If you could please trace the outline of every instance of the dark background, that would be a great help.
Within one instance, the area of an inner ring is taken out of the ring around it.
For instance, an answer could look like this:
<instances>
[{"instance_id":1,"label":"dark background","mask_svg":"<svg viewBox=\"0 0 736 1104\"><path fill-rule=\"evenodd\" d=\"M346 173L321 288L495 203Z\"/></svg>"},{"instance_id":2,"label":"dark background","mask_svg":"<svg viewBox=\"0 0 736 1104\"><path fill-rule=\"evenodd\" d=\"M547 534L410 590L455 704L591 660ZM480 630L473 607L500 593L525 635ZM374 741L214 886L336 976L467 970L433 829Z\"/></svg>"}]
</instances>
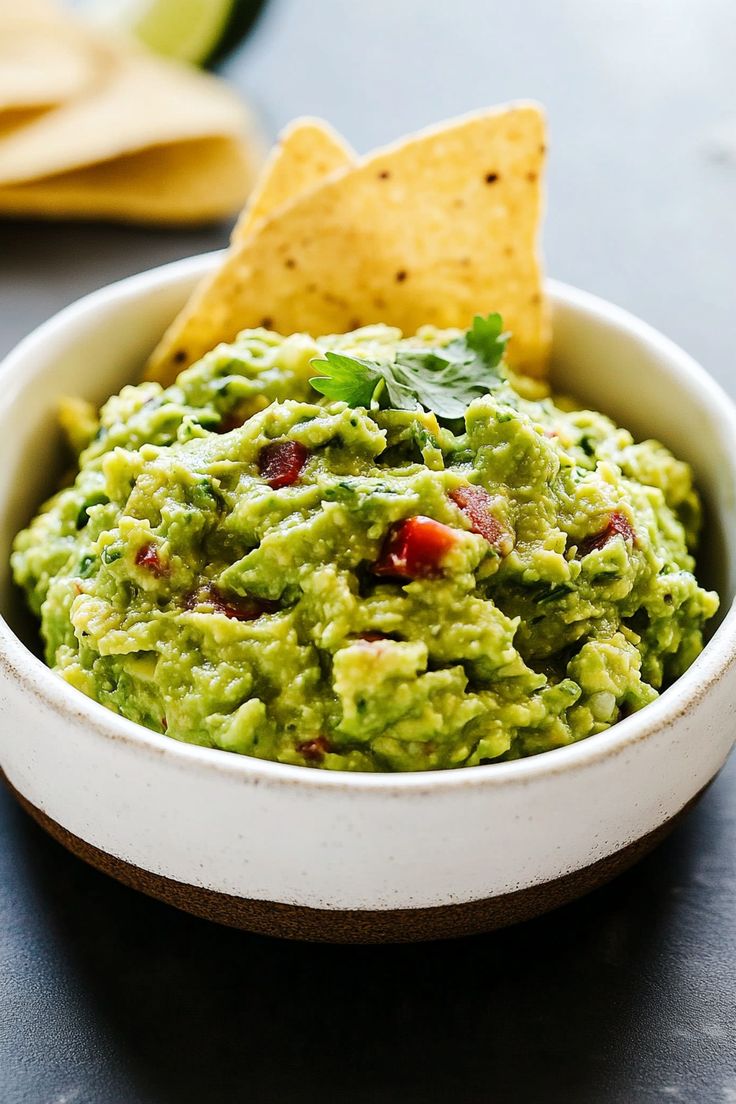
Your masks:
<instances>
[{"instance_id":1,"label":"dark background","mask_svg":"<svg viewBox=\"0 0 736 1104\"><path fill-rule=\"evenodd\" d=\"M0 1104L177 1104L436 1101L568 1104L736 1104L736 766L733 762L671 839L633 871L580 903L515 929L465 941L413 947L347 948L283 944L210 926L136 895L83 866L50 841L2 793L0 804ZM223 67L256 109L270 135L296 113L324 114L362 151L441 118L512 97L538 97L550 112L551 145L546 251L550 273L626 305L680 341L736 396L734 282L736 267L736 16L732 0L451 0L273 0L247 42ZM48 226L0 223L0 355L42 319L88 290L141 269L225 244L228 227L175 233L99 226Z\"/></svg>"}]
</instances>

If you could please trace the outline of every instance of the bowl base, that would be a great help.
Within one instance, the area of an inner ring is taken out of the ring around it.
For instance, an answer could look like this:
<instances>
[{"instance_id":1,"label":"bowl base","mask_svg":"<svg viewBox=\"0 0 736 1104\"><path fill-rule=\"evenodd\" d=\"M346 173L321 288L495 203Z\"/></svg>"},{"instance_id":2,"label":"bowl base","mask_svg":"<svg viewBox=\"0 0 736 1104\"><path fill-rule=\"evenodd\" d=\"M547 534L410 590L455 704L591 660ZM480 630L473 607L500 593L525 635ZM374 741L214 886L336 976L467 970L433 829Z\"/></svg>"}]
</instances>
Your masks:
<instances>
[{"instance_id":1,"label":"bowl base","mask_svg":"<svg viewBox=\"0 0 736 1104\"><path fill-rule=\"evenodd\" d=\"M127 886L177 908L213 922L259 934L300 941L364 944L417 942L479 934L527 920L568 903L607 883L649 853L667 836L704 793L707 786L692 798L686 806L662 825L617 852L579 870L535 886L484 899L441 906L390 910L349 910L313 908L262 900L242 898L183 883L148 871L113 856L74 835L19 794L0 769L0 776L21 807L51 836L74 855Z\"/></svg>"}]
</instances>

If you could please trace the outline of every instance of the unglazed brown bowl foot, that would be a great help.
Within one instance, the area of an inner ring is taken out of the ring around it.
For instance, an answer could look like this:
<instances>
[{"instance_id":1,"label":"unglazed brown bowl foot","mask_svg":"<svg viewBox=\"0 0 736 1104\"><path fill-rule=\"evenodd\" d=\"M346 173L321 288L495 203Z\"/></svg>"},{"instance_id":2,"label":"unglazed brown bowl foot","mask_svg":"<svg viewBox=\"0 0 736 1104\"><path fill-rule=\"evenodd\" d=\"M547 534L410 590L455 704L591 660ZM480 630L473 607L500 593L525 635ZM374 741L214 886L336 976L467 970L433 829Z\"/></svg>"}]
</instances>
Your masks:
<instances>
[{"instance_id":1,"label":"unglazed brown bowl foot","mask_svg":"<svg viewBox=\"0 0 736 1104\"><path fill-rule=\"evenodd\" d=\"M460 937L484 933L539 916L575 900L614 879L652 851L674 829L705 792L706 786L678 813L661 826L613 854L578 871L529 888L481 900L428 908L381 910L318 909L269 901L241 898L178 882L142 869L110 855L69 832L30 803L4 778L5 784L24 810L52 837L75 856L127 886L174 907L210 921L246 931L291 940L351 944L407 943Z\"/></svg>"}]
</instances>

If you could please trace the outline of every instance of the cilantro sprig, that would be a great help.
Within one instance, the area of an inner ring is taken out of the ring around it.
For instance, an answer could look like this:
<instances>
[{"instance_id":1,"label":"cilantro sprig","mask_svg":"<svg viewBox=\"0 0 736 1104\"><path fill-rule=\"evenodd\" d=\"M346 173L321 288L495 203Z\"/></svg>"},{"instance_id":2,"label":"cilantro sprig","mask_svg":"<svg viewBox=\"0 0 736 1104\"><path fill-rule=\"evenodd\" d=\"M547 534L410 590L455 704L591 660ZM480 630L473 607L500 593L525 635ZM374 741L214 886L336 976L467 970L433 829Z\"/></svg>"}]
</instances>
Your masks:
<instances>
[{"instance_id":1,"label":"cilantro sprig","mask_svg":"<svg viewBox=\"0 0 736 1104\"><path fill-rule=\"evenodd\" d=\"M366 408L389 407L401 410L414 410L419 406L447 420L461 418L470 402L488 391L502 379L496 370L502 359L509 334L504 333L501 315L494 313L484 317L476 314L470 330L441 347L422 349L400 349L393 362L378 362L331 351L310 363L322 373L310 379L311 387L330 399L346 402L349 406Z\"/></svg>"}]
</instances>

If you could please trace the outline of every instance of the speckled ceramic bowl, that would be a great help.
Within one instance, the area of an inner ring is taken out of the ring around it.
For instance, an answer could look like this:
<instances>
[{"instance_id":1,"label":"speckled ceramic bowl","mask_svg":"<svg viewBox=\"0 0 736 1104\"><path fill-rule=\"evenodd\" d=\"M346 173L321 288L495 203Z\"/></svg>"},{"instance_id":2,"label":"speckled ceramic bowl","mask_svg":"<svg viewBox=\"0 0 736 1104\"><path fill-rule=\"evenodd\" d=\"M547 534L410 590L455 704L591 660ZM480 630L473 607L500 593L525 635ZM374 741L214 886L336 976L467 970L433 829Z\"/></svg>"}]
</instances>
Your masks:
<instances>
[{"instance_id":1,"label":"speckled ceramic bowl","mask_svg":"<svg viewBox=\"0 0 736 1104\"><path fill-rule=\"evenodd\" d=\"M9 542L53 485L60 466L54 410L59 395L80 394L99 402L137 375L143 360L198 278L216 262L203 256L157 270L104 289L62 312L24 341L0 367L0 641L0 760L7 782L30 813L73 852L128 884L182 908L236 926L283 936L334 941L395 941L459 935L513 922L572 899L624 869L660 839L721 768L734 740L736 615L730 607L736 588L736 414L730 400L686 354L648 326L601 300L563 285L550 284L555 314L555 374L558 385L643 435L655 435L694 465L709 508L702 571L723 597L723 620L692 669L654 703L602 735L534 758L464 770L402 775L343 774L286 766L178 743L108 712L55 677L34 654L36 633L9 581Z\"/></svg>"}]
</instances>

